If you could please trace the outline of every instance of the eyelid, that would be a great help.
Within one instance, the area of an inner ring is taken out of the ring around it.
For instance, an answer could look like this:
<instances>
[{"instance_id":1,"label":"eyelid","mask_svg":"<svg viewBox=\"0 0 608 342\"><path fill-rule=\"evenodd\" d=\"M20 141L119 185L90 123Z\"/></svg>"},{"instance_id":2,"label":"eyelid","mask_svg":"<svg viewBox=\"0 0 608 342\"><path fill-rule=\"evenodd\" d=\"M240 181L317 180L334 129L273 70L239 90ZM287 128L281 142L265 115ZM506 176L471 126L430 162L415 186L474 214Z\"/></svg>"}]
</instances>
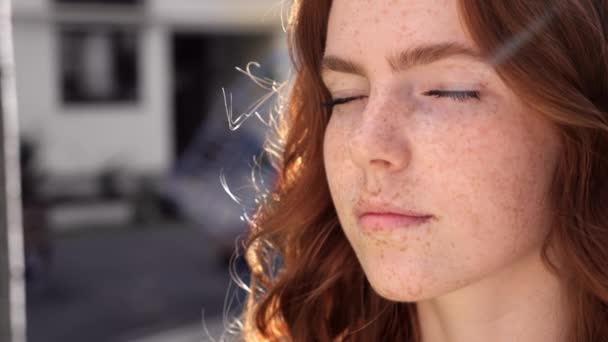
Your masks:
<instances>
[{"instance_id":1,"label":"eyelid","mask_svg":"<svg viewBox=\"0 0 608 342\"><path fill-rule=\"evenodd\" d=\"M347 97L358 96L363 95L367 93L367 89L357 88L348 88L332 90L333 89L329 88L328 89L332 98L342 98Z\"/></svg>"},{"instance_id":2,"label":"eyelid","mask_svg":"<svg viewBox=\"0 0 608 342\"><path fill-rule=\"evenodd\" d=\"M368 84L368 80L366 77L359 75L347 73L338 72L338 71L329 70L321 73L321 80L324 84L328 86L335 85L346 82L351 83L355 82Z\"/></svg>"},{"instance_id":3,"label":"eyelid","mask_svg":"<svg viewBox=\"0 0 608 342\"><path fill-rule=\"evenodd\" d=\"M339 97L335 97L326 102L323 103L323 106L331 110L332 109L337 105L349 103L349 102L363 99L367 97L366 95L361 95L357 96Z\"/></svg>"},{"instance_id":4,"label":"eyelid","mask_svg":"<svg viewBox=\"0 0 608 342\"><path fill-rule=\"evenodd\" d=\"M349 100L360 99L364 98L368 96L368 92L359 88L351 88L349 89L342 89L338 91L330 91L330 99L322 104L326 107L332 108L336 105L342 104L340 103L335 103L345 100Z\"/></svg>"}]
</instances>

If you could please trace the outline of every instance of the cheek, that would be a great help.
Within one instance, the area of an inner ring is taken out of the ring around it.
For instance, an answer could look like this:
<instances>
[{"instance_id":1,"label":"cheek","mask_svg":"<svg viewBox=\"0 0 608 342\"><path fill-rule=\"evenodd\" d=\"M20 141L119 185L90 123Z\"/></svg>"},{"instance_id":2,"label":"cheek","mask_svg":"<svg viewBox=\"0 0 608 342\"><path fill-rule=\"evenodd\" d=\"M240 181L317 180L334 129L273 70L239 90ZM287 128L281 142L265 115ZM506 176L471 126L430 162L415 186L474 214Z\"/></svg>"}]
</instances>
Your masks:
<instances>
[{"instance_id":1,"label":"cheek","mask_svg":"<svg viewBox=\"0 0 608 342\"><path fill-rule=\"evenodd\" d=\"M341 128L332 117L327 125L324 137L323 148L323 160L330 192L335 205L339 211L340 203L344 203L348 196L343 192L352 187L348 185L352 182L346 174L351 173L348 168L349 152L346 144L347 134Z\"/></svg>"},{"instance_id":2,"label":"cheek","mask_svg":"<svg viewBox=\"0 0 608 342\"><path fill-rule=\"evenodd\" d=\"M463 228L460 232L464 233L458 240L465 244L478 246L474 250L492 255L492 247L501 248L506 252L516 253L541 241L550 223L551 211L548 200L549 190L557 156L553 132L545 126L509 118L508 120L490 122L486 125L476 127L472 126L462 131L462 139L454 140L460 142L451 144L451 152L444 155L445 166L452 165L451 177L442 178L441 187L446 190L446 214L455 225ZM485 249L479 246L489 246Z\"/></svg>"}]
</instances>

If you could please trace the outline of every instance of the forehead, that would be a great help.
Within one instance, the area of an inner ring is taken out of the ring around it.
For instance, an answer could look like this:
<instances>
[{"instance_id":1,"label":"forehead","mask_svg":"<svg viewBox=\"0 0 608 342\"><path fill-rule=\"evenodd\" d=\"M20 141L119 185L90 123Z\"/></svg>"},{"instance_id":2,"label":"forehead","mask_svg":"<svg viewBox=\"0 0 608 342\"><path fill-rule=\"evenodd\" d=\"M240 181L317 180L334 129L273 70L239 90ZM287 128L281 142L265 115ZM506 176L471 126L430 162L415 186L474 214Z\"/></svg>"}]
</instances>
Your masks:
<instances>
[{"instance_id":1,"label":"forehead","mask_svg":"<svg viewBox=\"0 0 608 342\"><path fill-rule=\"evenodd\" d=\"M415 46L421 44L429 44L448 41L474 47L474 43L467 35L460 21L458 13L458 0L334 0L329 17L326 54L350 57L358 56L361 63L365 63L366 57L373 57L379 54L388 55L398 50Z\"/></svg>"}]
</instances>

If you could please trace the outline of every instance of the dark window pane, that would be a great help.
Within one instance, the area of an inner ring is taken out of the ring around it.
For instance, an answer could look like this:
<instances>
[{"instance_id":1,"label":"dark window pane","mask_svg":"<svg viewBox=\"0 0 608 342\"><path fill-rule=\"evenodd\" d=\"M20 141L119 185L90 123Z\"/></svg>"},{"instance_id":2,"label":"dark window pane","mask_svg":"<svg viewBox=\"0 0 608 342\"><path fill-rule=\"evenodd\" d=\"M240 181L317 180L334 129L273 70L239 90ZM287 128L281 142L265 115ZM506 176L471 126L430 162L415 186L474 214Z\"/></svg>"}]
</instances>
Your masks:
<instances>
[{"instance_id":1,"label":"dark window pane","mask_svg":"<svg viewBox=\"0 0 608 342\"><path fill-rule=\"evenodd\" d=\"M137 61L137 33L134 28L122 28L92 25L94 26L65 26L60 31L60 40L61 58L60 62L62 97L63 103L102 102L133 101L137 98L138 84Z\"/></svg>"}]
</instances>

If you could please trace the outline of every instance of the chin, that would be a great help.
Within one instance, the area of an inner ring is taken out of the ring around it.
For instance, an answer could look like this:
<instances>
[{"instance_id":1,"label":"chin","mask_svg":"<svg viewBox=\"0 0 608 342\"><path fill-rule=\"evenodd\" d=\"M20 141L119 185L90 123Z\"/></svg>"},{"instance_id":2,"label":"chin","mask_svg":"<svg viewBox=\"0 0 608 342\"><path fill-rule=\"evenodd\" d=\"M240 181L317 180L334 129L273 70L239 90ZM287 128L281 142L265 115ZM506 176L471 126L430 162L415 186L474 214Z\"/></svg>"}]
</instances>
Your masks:
<instances>
[{"instance_id":1,"label":"chin","mask_svg":"<svg viewBox=\"0 0 608 342\"><path fill-rule=\"evenodd\" d=\"M372 287L375 293L381 297L387 300L395 302L410 303L418 302L418 301L426 299L426 298L421 291L416 293L417 289L412 290L403 288L396 290L386 286L374 286L372 283Z\"/></svg>"},{"instance_id":2,"label":"chin","mask_svg":"<svg viewBox=\"0 0 608 342\"><path fill-rule=\"evenodd\" d=\"M397 275L384 273L380 274L377 273L373 274L366 274L368 280L374 291L380 296L388 300L396 302L415 302L433 297L436 294L432 292L431 286L427 286L424 281L418 278L413 278L408 281L406 280L398 280L403 278Z\"/></svg>"}]
</instances>

